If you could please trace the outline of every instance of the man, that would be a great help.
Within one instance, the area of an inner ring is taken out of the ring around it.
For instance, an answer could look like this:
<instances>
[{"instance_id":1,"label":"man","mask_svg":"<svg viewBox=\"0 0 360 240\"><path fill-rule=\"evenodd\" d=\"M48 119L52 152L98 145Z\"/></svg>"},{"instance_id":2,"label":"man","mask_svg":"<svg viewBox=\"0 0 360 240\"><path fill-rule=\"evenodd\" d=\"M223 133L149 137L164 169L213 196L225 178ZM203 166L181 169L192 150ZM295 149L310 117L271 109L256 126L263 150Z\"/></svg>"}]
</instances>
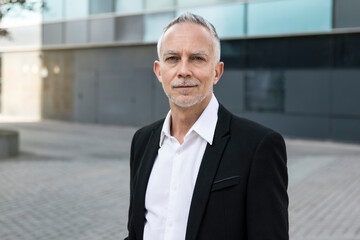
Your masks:
<instances>
[{"instance_id":1,"label":"man","mask_svg":"<svg viewBox=\"0 0 360 240\"><path fill-rule=\"evenodd\" d=\"M131 169L131 190L128 228L130 233L127 239L164 240L207 240L272 239L277 240L288 239L288 210L286 152L283 138L276 132L250 121L236 117L220 105L213 94L213 85L218 82L223 72L224 63L220 62L220 43L214 27L201 17L190 13L185 13L172 21L164 30L158 42L159 61L154 62L154 71L169 99L170 110L165 119L154 123L137 131L132 140L130 165Z\"/></svg>"}]
</instances>

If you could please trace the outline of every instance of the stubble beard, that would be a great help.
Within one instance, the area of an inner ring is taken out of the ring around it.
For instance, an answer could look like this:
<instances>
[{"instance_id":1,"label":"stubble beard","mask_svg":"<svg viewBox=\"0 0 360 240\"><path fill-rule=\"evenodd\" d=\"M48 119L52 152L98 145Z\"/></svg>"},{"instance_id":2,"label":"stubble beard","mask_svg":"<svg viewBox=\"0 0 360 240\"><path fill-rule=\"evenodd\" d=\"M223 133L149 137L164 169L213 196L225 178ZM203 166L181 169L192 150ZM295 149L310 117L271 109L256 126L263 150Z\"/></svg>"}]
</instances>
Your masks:
<instances>
[{"instance_id":1,"label":"stubble beard","mask_svg":"<svg viewBox=\"0 0 360 240\"><path fill-rule=\"evenodd\" d=\"M195 96L188 99L181 99L182 95L177 98L172 95L165 92L170 101L175 105L181 108L188 108L193 106L201 102L213 92L213 87L211 86L205 94L199 94ZM191 94L188 95L191 96Z\"/></svg>"}]
</instances>

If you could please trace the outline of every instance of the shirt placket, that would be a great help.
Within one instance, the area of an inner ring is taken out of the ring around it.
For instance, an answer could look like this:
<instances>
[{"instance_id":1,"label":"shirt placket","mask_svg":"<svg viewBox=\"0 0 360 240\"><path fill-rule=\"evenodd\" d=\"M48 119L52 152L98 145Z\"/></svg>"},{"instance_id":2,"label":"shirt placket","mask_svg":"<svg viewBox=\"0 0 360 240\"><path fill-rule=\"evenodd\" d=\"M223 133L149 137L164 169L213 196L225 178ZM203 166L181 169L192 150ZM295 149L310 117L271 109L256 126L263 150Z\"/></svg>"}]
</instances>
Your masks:
<instances>
[{"instance_id":1,"label":"shirt placket","mask_svg":"<svg viewBox=\"0 0 360 240\"><path fill-rule=\"evenodd\" d=\"M169 200L167 216L165 232L165 238L163 239L174 239L174 229L175 225L174 225L176 214L177 209L176 202L178 198L178 194L179 174L179 166L181 159L181 146L177 143L172 142L175 151L173 159L171 179L170 181Z\"/></svg>"}]
</instances>

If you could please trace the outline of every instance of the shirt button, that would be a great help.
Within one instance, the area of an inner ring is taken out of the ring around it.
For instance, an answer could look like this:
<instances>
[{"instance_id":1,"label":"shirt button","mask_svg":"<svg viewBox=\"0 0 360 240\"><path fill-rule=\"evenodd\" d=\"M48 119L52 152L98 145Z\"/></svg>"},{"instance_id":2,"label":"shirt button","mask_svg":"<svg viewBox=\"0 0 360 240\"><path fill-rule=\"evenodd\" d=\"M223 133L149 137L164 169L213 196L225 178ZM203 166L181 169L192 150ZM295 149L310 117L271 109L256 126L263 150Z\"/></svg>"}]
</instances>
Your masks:
<instances>
[{"instance_id":1,"label":"shirt button","mask_svg":"<svg viewBox=\"0 0 360 240\"><path fill-rule=\"evenodd\" d=\"M174 186L173 188L172 186L172 190L175 191L178 189Z\"/></svg>"},{"instance_id":2,"label":"shirt button","mask_svg":"<svg viewBox=\"0 0 360 240\"><path fill-rule=\"evenodd\" d=\"M168 226L171 227L174 225L171 223L169 223Z\"/></svg>"}]
</instances>

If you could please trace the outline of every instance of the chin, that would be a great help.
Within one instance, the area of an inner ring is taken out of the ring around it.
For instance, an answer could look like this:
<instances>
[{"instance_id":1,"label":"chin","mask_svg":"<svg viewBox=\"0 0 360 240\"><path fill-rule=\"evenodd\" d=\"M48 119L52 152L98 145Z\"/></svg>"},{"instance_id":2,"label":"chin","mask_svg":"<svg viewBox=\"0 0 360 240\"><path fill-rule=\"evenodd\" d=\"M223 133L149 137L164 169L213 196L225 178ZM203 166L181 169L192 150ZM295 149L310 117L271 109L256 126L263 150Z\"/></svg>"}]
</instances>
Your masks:
<instances>
[{"instance_id":1,"label":"chin","mask_svg":"<svg viewBox=\"0 0 360 240\"><path fill-rule=\"evenodd\" d=\"M177 106L183 108L188 108L193 106L203 101L206 97L206 95L204 96L200 96L190 97L192 98L185 97L175 98L171 96L169 98L172 103Z\"/></svg>"}]
</instances>

